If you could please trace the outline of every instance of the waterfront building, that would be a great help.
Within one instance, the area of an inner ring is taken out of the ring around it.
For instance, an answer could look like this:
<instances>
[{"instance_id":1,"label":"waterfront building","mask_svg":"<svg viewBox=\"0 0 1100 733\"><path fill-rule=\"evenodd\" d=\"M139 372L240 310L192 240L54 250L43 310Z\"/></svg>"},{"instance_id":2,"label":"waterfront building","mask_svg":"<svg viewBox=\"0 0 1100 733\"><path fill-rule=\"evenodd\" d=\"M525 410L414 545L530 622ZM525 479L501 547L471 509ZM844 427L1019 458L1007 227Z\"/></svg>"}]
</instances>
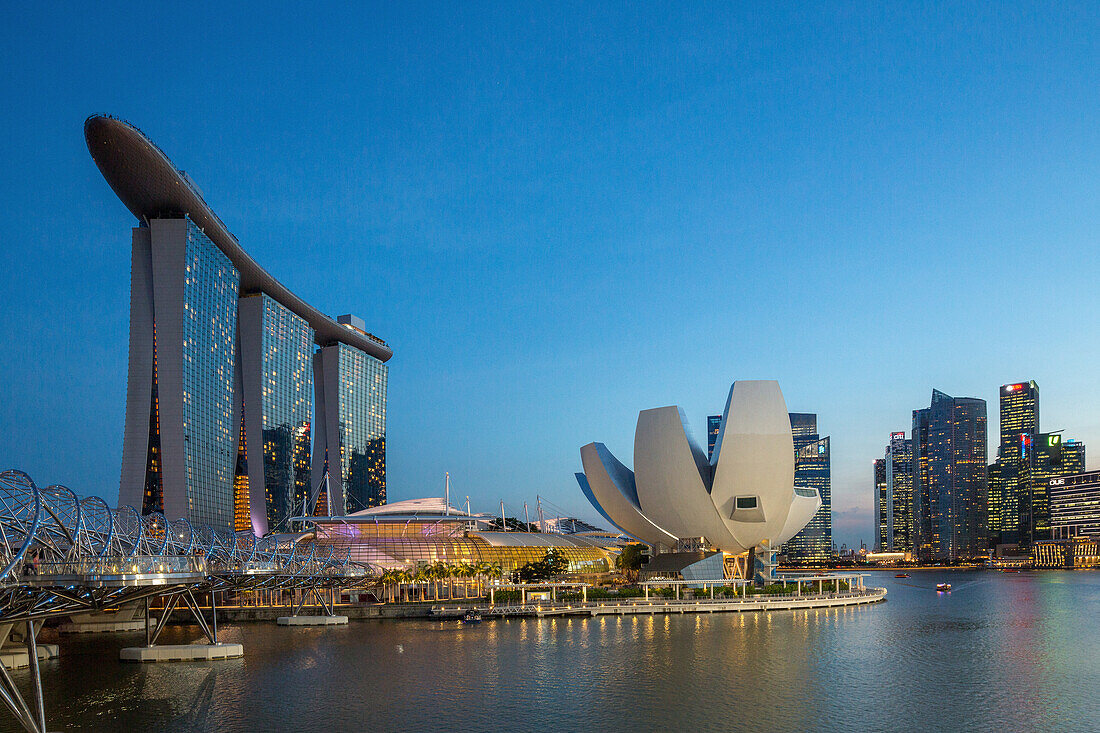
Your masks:
<instances>
[{"instance_id":1,"label":"waterfront building","mask_svg":"<svg viewBox=\"0 0 1100 733\"><path fill-rule=\"evenodd\" d=\"M913 484L912 461L912 442L905 437L905 432L893 432L883 458L874 461L874 473L878 537L878 551L909 553L912 549L910 538L912 515L912 490Z\"/></svg>"},{"instance_id":2,"label":"waterfront building","mask_svg":"<svg viewBox=\"0 0 1100 733\"><path fill-rule=\"evenodd\" d=\"M913 411L912 441L913 461L913 542L915 555L924 562L951 562L979 557L985 554L988 503L986 450L987 432L985 400L973 398L954 398L938 390L933 390L930 407Z\"/></svg>"},{"instance_id":3,"label":"waterfront building","mask_svg":"<svg viewBox=\"0 0 1100 733\"><path fill-rule=\"evenodd\" d=\"M1044 569L1079 569L1100 567L1100 537L1077 537L1061 540L1037 540L1031 548L1030 563L1032 567Z\"/></svg>"},{"instance_id":4,"label":"waterfront building","mask_svg":"<svg viewBox=\"0 0 1100 733\"><path fill-rule=\"evenodd\" d=\"M1100 537L1100 471L1083 472L1048 479L1048 487L1050 498L1050 521L1053 540L1068 540L1076 537L1091 536Z\"/></svg>"},{"instance_id":5,"label":"waterfront building","mask_svg":"<svg viewBox=\"0 0 1100 733\"><path fill-rule=\"evenodd\" d=\"M1027 498L1031 493L1026 467L1021 462L1025 455L1025 445L1030 439L1024 437L1038 435L1040 428L1039 392L1037 382L1033 381L1005 384L999 390L1000 439L994 464L996 468L989 474L988 527L991 544L1017 544L1025 539L1021 531L1021 513L1027 506Z\"/></svg>"},{"instance_id":6,"label":"waterfront building","mask_svg":"<svg viewBox=\"0 0 1100 733\"><path fill-rule=\"evenodd\" d=\"M342 442L340 482L356 487L354 465L365 475L363 494L384 498L385 364L393 352L377 337L335 322L293 294L254 262L204 200L196 184L135 127L110 117L92 116L84 124L89 152L111 187L138 220L132 232L129 362L125 427L119 501L146 514L157 512L227 531L249 524L257 535L277 529L304 504L309 487L319 484L321 475L309 475L308 460L312 428L313 345L340 350L338 394L322 393L323 414L337 413L353 438ZM358 403L366 399L371 420L360 421Z\"/></svg>"},{"instance_id":7,"label":"waterfront building","mask_svg":"<svg viewBox=\"0 0 1100 733\"><path fill-rule=\"evenodd\" d=\"M807 524L784 544L783 551L790 563L826 563L833 555L833 543L831 501L831 438L827 436L803 445L796 453L795 487L812 490L821 498L821 506Z\"/></svg>"},{"instance_id":8,"label":"waterfront building","mask_svg":"<svg viewBox=\"0 0 1100 733\"><path fill-rule=\"evenodd\" d=\"M615 559L625 543L614 535L601 531L568 533L516 532L489 529L494 517L486 514L471 514L447 505L443 498L423 498L396 502L340 516L309 516L296 519L312 529L318 548L332 547L341 554L347 550L351 561L365 563L381 570L401 569L410 570L437 562L499 565L506 576L528 563L542 560L550 548L561 553L568 563L567 573L590 574L608 572L614 568Z\"/></svg>"},{"instance_id":9,"label":"waterfront building","mask_svg":"<svg viewBox=\"0 0 1100 733\"><path fill-rule=\"evenodd\" d=\"M1041 433L1034 435L1023 436L1019 475L1023 489L1019 503L1019 544L1026 548L1038 541L1051 539L1050 482L1055 478L1083 472L1085 467L1085 444L1072 439L1063 440L1060 433Z\"/></svg>"},{"instance_id":10,"label":"waterfront building","mask_svg":"<svg viewBox=\"0 0 1100 733\"><path fill-rule=\"evenodd\" d=\"M241 297L239 307L241 372L243 392L244 431L242 448L248 472L249 508L258 514L252 520L254 525L265 520L269 531L285 531L288 518L306 512L310 487L311 424L313 415L313 369L314 333L306 321L263 292ZM249 454L254 459L247 464Z\"/></svg>"},{"instance_id":11,"label":"waterfront building","mask_svg":"<svg viewBox=\"0 0 1100 733\"><path fill-rule=\"evenodd\" d=\"M682 540L698 541L699 546L737 555L753 551L755 571L768 578L774 569L774 552L813 518L823 502L817 489L795 483L795 453L791 422L778 384L773 381L737 381L730 390L711 461L692 438L683 410L675 406L644 410L639 415L635 437L633 471L617 460L602 443L591 443L580 448L585 477L580 487L598 510L626 532L659 551L673 551ZM805 446L822 455L828 466L828 438Z\"/></svg>"},{"instance_id":12,"label":"waterfront building","mask_svg":"<svg viewBox=\"0 0 1100 733\"><path fill-rule=\"evenodd\" d=\"M1001 545L1001 541L1004 536L1002 519L1004 503L1004 485L1000 475L1001 463L997 460L987 465L988 500L987 517L987 531L989 535L989 543L991 547L997 547Z\"/></svg>"},{"instance_id":13,"label":"waterfront building","mask_svg":"<svg viewBox=\"0 0 1100 733\"><path fill-rule=\"evenodd\" d=\"M888 536L888 547L890 551L907 553L912 551L911 530L912 519L913 465L912 441L907 439L904 432L893 432L886 450L886 479L890 498Z\"/></svg>"},{"instance_id":14,"label":"waterfront building","mask_svg":"<svg viewBox=\"0 0 1100 733\"><path fill-rule=\"evenodd\" d=\"M876 552L887 552L889 547L889 529L893 520L891 515L892 507L892 502L889 494L886 470L886 458L873 460L873 479L876 513L877 537Z\"/></svg>"},{"instance_id":15,"label":"waterfront building","mask_svg":"<svg viewBox=\"0 0 1100 733\"><path fill-rule=\"evenodd\" d=\"M316 400L316 433L313 458L313 476L328 476L328 482L314 486L319 491L325 489L324 500L330 514L339 515L386 504L385 440L388 369L381 361L353 347L339 343L319 349L314 358L314 371L318 392ZM315 494L312 505L316 506L319 499ZM350 328L356 325L348 318Z\"/></svg>"},{"instance_id":16,"label":"waterfront building","mask_svg":"<svg viewBox=\"0 0 1100 733\"><path fill-rule=\"evenodd\" d=\"M825 563L832 555L831 474L830 438L819 436L816 413L789 413L796 458L795 469L795 486L814 489L821 498L822 505L808 524L798 533L785 543L783 551L790 563Z\"/></svg>"},{"instance_id":17,"label":"waterfront building","mask_svg":"<svg viewBox=\"0 0 1100 733\"><path fill-rule=\"evenodd\" d=\"M1001 428L997 459L989 466L989 493L988 508L990 541L994 545L1016 545L1024 552L1037 541L1051 539L1049 479L1084 471L1085 445L1075 440L1063 438L1060 432L1040 432L1039 389L1035 381L1004 384L1000 389L1000 410Z\"/></svg>"}]
</instances>

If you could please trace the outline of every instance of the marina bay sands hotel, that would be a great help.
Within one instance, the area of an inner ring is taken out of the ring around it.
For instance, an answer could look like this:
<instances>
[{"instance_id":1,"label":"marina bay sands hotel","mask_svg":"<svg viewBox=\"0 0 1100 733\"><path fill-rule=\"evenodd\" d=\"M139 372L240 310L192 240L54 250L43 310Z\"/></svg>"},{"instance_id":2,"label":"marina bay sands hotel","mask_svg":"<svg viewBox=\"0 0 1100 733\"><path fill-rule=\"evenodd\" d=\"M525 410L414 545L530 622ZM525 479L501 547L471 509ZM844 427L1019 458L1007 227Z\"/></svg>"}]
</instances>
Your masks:
<instances>
[{"instance_id":1,"label":"marina bay sands hotel","mask_svg":"<svg viewBox=\"0 0 1100 733\"><path fill-rule=\"evenodd\" d=\"M125 427L119 503L224 530L251 530L259 535L286 530L288 517L308 515L337 516L386 503L386 435L387 361L393 354L385 342L366 331L362 319L342 315L336 322L299 298L262 269L246 252L204 200L196 184L136 127L114 118L94 115L85 122L85 137L93 159L116 194L139 221L132 232L129 356Z\"/></svg>"}]
</instances>

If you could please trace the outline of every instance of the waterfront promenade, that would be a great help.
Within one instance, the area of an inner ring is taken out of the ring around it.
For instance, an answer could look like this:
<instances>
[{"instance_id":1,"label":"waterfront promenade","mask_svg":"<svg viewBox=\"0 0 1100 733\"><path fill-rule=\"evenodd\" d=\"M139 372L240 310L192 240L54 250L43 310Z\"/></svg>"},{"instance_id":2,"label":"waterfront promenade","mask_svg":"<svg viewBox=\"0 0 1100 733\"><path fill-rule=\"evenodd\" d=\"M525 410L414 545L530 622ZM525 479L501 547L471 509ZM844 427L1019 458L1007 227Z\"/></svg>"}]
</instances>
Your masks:
<instances>
[{"instance_id":1,"label":"waterfront promenade","mask_svg":"<svg viewBox=\"0 0 1100 733\"><path fill-rule=\"evenodd\" d=\"M887 590L883 588L868 588L849 592L799 595L764 595L727 599L686 599L650 600L636 599L609 601L477 605L447 604L432 607L431 616L441 618L457 618L472 610L489 617L525 616L529 617L631 615L706 613L737 613L829 608L870 604L886 600Z\"/></svg>"}]
</instances>

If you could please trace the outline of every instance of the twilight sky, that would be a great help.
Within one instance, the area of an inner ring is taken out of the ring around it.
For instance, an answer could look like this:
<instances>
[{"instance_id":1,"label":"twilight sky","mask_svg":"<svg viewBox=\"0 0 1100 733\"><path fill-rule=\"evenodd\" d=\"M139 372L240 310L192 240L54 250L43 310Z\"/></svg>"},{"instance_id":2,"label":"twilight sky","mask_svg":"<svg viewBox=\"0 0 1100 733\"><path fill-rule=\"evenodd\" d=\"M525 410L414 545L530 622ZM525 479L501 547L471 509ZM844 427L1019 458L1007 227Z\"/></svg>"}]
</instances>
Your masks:
<instances>
[{"instance_id":1,"label":"twilight sky","mask_svg":"<svg viewBox=\"0 0 1100 733\"><path fill-rule=\"evenodd\" d=\"M81 124L90 113L111 113L137 125L199 184L206 198L257 261L303 298L332 315L354 312L391 344L388 463L390 500L440 494L448 470L455 499L492 512L502 497L513 514L540 495L565 511L596 519L573 480L581 444L598 439L630 465L637 410L679 403L704 442L705 415L720 411L733 379L778 378L791 411L817 412L821 431L832 436L835 539L873 543L871 462L936 389L990 401L990 435L995 435L998 384L1032 378L1040 382L1043 426L1086 441L1090 468L1100 465L1100 352L1095 325L1100 314L1100 9L1094 4L865 3L842 9L763 5L583 4L269 6L225 10L220 4L4 5L0 10L2 41L0 195L4 287L0 299L0 468L23 468L40 484L59 483L115 501L119 482L127 352L130 216L85 150Z\"/></svg>"}]
</instances>

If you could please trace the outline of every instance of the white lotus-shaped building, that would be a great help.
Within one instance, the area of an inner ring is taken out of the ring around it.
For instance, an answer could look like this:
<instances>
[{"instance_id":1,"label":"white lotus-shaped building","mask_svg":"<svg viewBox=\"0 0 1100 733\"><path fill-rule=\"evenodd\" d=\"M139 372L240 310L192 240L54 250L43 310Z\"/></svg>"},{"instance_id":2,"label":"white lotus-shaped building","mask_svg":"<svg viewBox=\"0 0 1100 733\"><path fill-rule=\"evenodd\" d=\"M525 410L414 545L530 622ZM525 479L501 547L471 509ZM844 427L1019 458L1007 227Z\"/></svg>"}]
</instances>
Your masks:
<instances>
[{"instance_id":1,"label":"white lotus-shaped building","mask_svg":"<svg viewBox=\"0 0 1100 733\"><path fill-rule=\"evenodd\" d=\"M582 490L599 511L619 529L645 543L664 548L674 548L679 540L704 538L709 547L738 555L757 547L777 548L807 524L822 504L815 489L794 487L795 458L791 426L784 398L776 381L737 381L731 387L711 460L691 436L683 411L675 405L640 412L635 436L633 472L621 463L600 443L591 443L580 448L584 474L577 474Z\"/></svg>"}]
</instances>

